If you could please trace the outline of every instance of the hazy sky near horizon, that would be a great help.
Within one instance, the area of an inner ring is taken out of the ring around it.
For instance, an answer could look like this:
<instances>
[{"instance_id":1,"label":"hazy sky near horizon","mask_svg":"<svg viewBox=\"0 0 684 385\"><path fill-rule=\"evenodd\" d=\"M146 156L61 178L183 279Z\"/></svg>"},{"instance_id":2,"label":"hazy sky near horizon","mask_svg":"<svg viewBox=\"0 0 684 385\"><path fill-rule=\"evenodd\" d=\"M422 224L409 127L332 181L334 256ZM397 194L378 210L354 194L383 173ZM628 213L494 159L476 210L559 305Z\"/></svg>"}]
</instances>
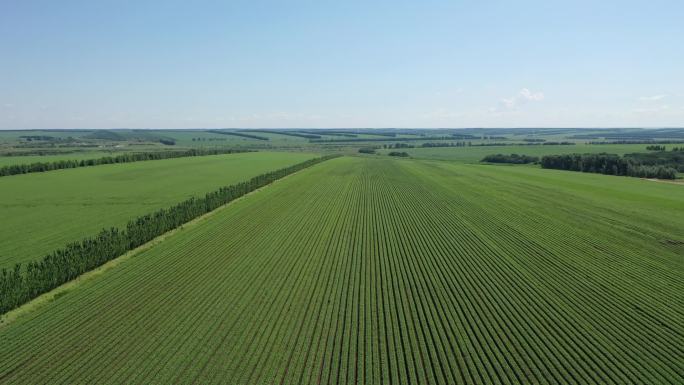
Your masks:
<instances>
[{"instance_id":1,"label":"hazy sky near horizon","mask_svg":"<svg viewBox=\"0 0 684 385\"><path fill-rule=\"evenodd\" d=\"M432 1L69 1L6 0L0 3L0 129L51 128L334 127L546 127L684 126L684 1L618 1Z\"/></svg>"}]
</instances>

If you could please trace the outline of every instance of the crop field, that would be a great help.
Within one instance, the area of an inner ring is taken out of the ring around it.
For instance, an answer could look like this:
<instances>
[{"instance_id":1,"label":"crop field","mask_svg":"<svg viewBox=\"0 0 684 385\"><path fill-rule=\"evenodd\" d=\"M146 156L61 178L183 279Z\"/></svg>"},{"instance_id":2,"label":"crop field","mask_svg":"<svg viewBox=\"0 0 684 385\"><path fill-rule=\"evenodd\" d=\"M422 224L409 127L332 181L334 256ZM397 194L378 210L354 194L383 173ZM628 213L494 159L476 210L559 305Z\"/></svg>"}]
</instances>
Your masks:
<instances>
[{"instance_id":1,"label":"crop field","mask_svg":"<svg viewBox=\"0 0 684 385\"><path fill-rule=\"evenodd\" d=\"M106 156L114 156L122 154L122 152L113 152L93 151L91 152L86 152L70 153L51 155L38 155L16 156L0 156L0 167L9 165L20 164L27 164L41 162L53 162L63 160L83 160L100 158Z\"/></svg>"},{"instance_id":2,"label":"crop field","mask_svg":"<svg viewBox=\"0 0 684 385\"><path fill-rule=\"evenodd\" d=\"M49 301L0 325L0 383L32 384L46 383L429 384L684 384L684 196L680 186L629 178L522 167L479 165L383 157L342 157L316 165L225 206L101 274L82 281ZM172 174L128 171L97 174L90 177L105 182L121 178L120 191L146 180L162 181ZM200 183L191 176L206 166L177 173L176 187ZM60 200L70 196L63 181ZM105 170L105 166L68 172ZM215 178L220 186L231 182L225 178ZM227 157L259 156L264 154L241 154ZM148 190L144 196L163 199ZM101 188L84 184L82 190Z\"/></svg>"},{"instance_id":3,"label":"crop field","mask_svg":"<svg viewBox=\"0 0 684 385\"><path fill-rule=\"evenodd\" d=\"M446 160L453 161L471 163L478 163L485 155L498 154L514 154L536 156L575 153L599 153L604 152L614 154L620 154L635 152L644 152L647 144L622 144L596 145L578 144L576 145L522 145L455 147L415 148L403 148L399 151L405 151L412 157L420 159ZM379 150L380 153L387 153L394 150Z\"/></svg>"},{"instance_id":4,"label":"crop field","mask_svg":"<svg viewBox=\"0 0 684 385\"><path fill-rule=\"evenodd\" d=\"M260 152L170 159L142 162L105 165L4 177L0 178L0 217L4 218L0 226L0 267L11 267L14 263L34 260L55 249L86 236L94 235L104 227L119 226L136 217L166 207L193 196L204 194L217 188L245 180L262 173L297 163L316 156L306 153Z\"/></svg>"},{"instance_id":5,"label":"crop field","mask_svg":"<svg viewBox=\"0 0 684 385\"><path fill-rule=\"evenodd\" d=\"M242 147L247 146L261 146L288 147L293 144L304 144L308 142L306 139L269 133L255 132L251 134L268 138L268 141L263 141L231 135L224 135L213 133L209 131L190 131L170 130L162 132L167 136L176 140L177 145L193 147L200 146L212 147L217 146ZM192 141L193 138L202 140Z\"/></svg>"},{"instance_id":6,"label":"crop field","mask_svg":"<svg viewBox=\"0 0 684 385\"><path fill-rule=\"evenodd\" d=\"M30 135L47 135L59 138L66 138L76 136L87 131L84 130L83 131L77 130L65 130L61 131L55 130L32 130L28 131L22 130L0 130L0 143L14 141L18 140L21 136Z\"/></svg>"}]
</instances>

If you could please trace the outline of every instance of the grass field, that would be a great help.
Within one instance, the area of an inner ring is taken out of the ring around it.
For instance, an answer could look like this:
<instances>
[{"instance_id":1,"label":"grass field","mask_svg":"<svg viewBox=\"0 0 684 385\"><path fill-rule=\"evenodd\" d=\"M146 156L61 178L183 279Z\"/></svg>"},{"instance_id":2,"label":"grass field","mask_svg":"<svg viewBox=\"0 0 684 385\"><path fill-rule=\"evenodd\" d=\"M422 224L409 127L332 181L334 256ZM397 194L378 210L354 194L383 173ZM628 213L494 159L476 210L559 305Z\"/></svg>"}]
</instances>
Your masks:
<instances>
[{"instance_id":1,"label":"grass field","mask_svg":"<svg viewBox=\"0 0 684 385\"><path fill-rule=\"evenodd\" d=\"M189 197L203 194L219 187L246 180L256 175L303 161L315 156L307 153L261 152L171 159L80 168L4 177L0 178L0 217L4 218L0 225L0 267L10 267L15 263L36 259L57 248L86 236L94 235L103 227L120 226L137 216L169 206Z\"/></svg>"},{"instance_id":2,"label":"grass field","mask_svg":"<svg viewBox=\"0 0 684 385\"><path fill-rule=\"evenodd\" d=\"M298 173L228 206L170 236L166 240L0 328L0 383L223 383L334 384L357 383L528 384L680 384L684 382L684 199L681 187L628 178L519 167L456 164L444 162L346 157L330 161Z\"/></svg>"},{"instance_id":3,"label":"grass field","mask_svg":"<svg viewBox=\"0 0 684 385\"><path fill-rule=\"evenodd\" d=\"M412 157L419 159L447 160L470 163L478 163L484 156L492 154L515 154L535 156L574 153L597 153L604 152L614 154L621 154L633 152L645 152L647 145L643 144L611 145L594 145L578 144L576 145L545 145L528 146L524 145L498 146L447 147L427 148L404 148L397 150L378 150L379 153L385 154L391 151L405 151Z\"/></svg>"}]
</instances>

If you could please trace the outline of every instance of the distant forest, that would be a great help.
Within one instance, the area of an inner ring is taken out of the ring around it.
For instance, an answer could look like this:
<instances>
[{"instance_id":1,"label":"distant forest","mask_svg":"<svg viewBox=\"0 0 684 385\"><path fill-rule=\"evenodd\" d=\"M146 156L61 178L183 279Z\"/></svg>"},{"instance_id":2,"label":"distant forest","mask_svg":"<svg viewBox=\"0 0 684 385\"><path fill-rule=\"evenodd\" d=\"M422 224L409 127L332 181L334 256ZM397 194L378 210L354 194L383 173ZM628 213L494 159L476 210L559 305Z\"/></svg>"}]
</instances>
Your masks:
<instances>
[{"instance_id":1,"label":"distant forest","mask_svg":"<svg viewBox=\"0 0 684 385\"><path fill-rule=\"evenodd\" d=\"M539 161L539 158L535 156L522 155L514 154L507 155L503 154L494 154L492 155L488 155L483 158L481 162L495 163L499 163L522 164L535 163Z\"/></svg>"},{"instance_id":2,"label":"distant forest","mask_svg":"<svg viewBox=\"0 0 684 385\"><path fill-rule=\"evenodd\" d=\"M650 153L628 154L623 157L613 154L582 154L548 155L542 157L541 162L542 168L606 174L610 175L627 176L647 178L670 179L675 179L677 174L677 169L673 168L671 163L659 163L663 159L673 159L669 157L662 158L657 155L663 153L662 151L657 153ZM673 152L670 154L678 154L678 152ZM680 168L684 163L680 163ZM652 157L649 155L656 155Z\"/></svg>"}]
</instances>

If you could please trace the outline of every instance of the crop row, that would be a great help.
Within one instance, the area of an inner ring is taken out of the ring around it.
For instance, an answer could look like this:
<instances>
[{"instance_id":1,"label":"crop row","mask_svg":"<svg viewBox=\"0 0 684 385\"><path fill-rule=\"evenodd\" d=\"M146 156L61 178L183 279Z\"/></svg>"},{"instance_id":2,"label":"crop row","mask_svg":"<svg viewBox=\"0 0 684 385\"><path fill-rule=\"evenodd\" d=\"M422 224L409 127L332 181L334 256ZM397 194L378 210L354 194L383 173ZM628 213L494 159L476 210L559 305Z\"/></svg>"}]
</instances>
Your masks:
<instances>
[{"instance_id":1,"label":"crop row","mask_svg":"<svg viewBox=\"0 0 684 385\"><path fill-rule=\"evenodd\" d=\"M344 157L318 165L237 202L198 225L187 228L107 274L1 328L0 382L16 383L77 382L139 383L416 384L677 384L683 381L682 265L680 250L656 241L661 237L673 237L674 220L646 216L641 218L613 211L608 201L590 201L571 191L537 181L513 179L500 168ZM546 171L534 170L541 179Z\"/></svg>"}]
</instances>

